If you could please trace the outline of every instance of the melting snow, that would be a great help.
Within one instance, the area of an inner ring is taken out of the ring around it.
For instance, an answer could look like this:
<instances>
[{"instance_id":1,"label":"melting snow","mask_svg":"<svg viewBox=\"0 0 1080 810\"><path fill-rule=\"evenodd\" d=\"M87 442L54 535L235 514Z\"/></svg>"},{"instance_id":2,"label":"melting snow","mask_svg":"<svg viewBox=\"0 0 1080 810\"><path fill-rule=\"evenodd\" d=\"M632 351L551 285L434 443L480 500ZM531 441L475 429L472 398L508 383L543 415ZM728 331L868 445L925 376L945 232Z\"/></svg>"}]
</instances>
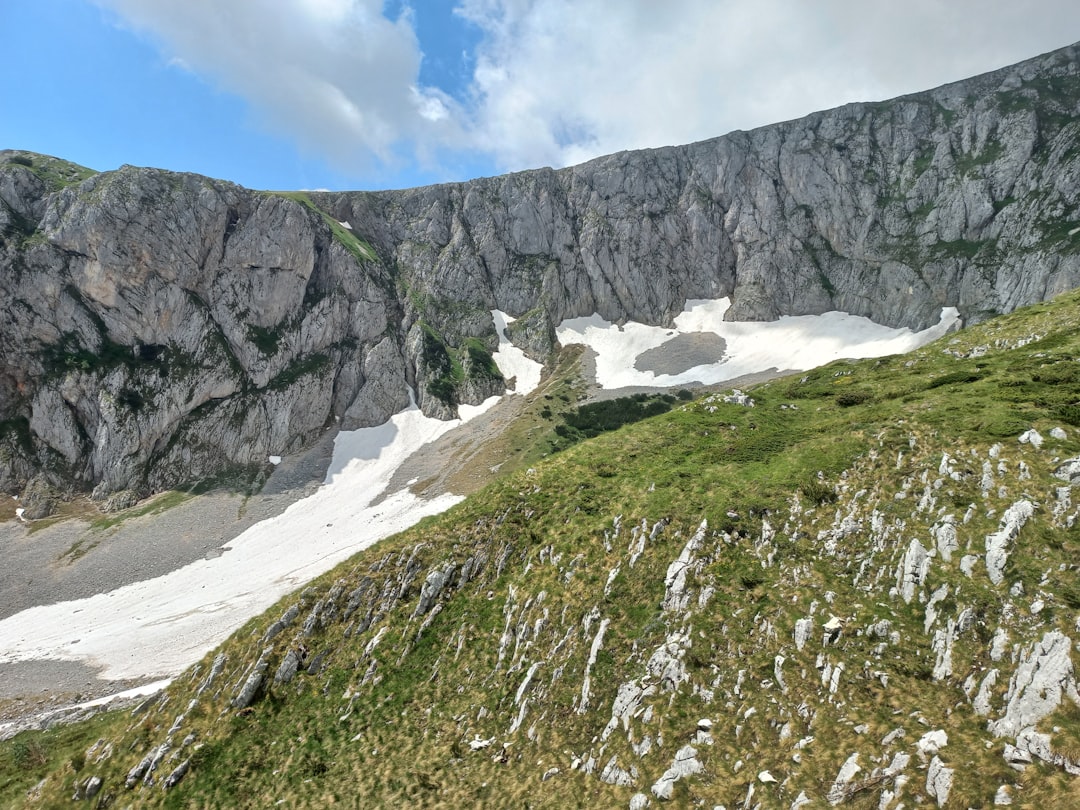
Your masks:
<instances>
[{"instance_id":1,"label":"melting snow","mask_svg":"<svg viewBox=\"0 0 1080 810\"><path fill-rule=\"evenodd\" d=\"M515 393L526 395L537 387L540 381L542 365L526 357L523 351L510 343L505 330L515 319L500 311L493 309L492 314L500 341L500 346L493 358L505 379L516 378Z\"/></svg>"},{"instance_id":2,"label":"melting snow","mask_svg":"<svg viewBox=\"0 0 1080 810\"><path fill-rule=\"evenodd\" d=\"M683 313L675 318L675 330L630 322L619 328L597 315L563 321L556 331L561 344L585 344L596 352L596 381L604 388L643 386L667 387L694 383L713 384L773 368L784 370L805 370L842 358L876 357L910 351L942 336L960 321L956 308L943 308L938 324L920 332L882 326L862 317L835 311L816 316L786 316L772 322L727 322L722 319L731 302L726 298L713 301L689 300ZM726 351L712 363L700 365L678 374L667 375L635 369L634 360L642 354L687 333L714 333L726 341Z\"/></svg>"},{"instance_id":3,"label":"melting snow","mask_svg":"<svg viewBox=\"0 0 1080 810\"><path fill-rule=\"evenodd\" d=\"M228 554L196 562L171 573L87 598L31 608L0 622L0 662L52 659L79 661L101 668L103 678L118 679L174 674L194 662L248 620L290 592L366 547L462 500L450 493L425 501L406 490L385 492L397 467L421 447L496 404L495 396L478 406L461 406L461 419L445 422L425 417L414 405L380 426L338 434L324 485L315 494L290 506L283 514L255 525L227 544ZM557 333L562 344L584 342L597 352L597 379L605 387L678 385L696 381L708 384L771 368L805 369L842 357L867 357L911 350L945 333L959 319L955 309L944 309L939 325L919 333L883 327L844 313L782 318L773 323L735 323L721 320L730 302L693 300L675 321L677 331L631 323L618 329L596 316L563 322ZM676 376L634 370L633 358L676 337L678 333L713 332L726 340L726 353L713 364L698 366ZM493 358L506 379L516 378L515 394L527 394L538 386L542 367L508 342L505 329L513 319L500 311L491 312L501 343Z\"/></svg>"},{"instance_id":4,"label":"melting snow","mask_svg":"<svg viewBox=\"0 0 1080 810\"><path fill-rule=\"evenodd\" d=\"M290 592L360 550L462 500L451 494L424 501L407 490L396 491L374 504L402 462L421 447L462 423L461 419L444 422L426 417L414 406L380 426L338 434L325 485L310 497L292 504L283 514L255 525L227 544L229 552L211 560L200 560L168 574L83 599L30 608L0 622L0 662L51 659L82 661L102 668L101 678L116 679L175 674L224 640L231 632Z\"/></svg>"}]
</instances>

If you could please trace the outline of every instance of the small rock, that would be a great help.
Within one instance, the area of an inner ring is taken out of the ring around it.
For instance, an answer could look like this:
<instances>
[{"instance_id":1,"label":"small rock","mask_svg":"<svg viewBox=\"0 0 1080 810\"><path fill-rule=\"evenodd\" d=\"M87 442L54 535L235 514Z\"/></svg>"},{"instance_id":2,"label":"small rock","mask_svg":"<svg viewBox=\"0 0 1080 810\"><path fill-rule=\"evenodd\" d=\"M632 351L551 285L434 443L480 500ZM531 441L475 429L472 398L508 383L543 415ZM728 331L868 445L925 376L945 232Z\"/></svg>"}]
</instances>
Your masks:
<instances>
[{"instance_id":1,"label":"small rock","mask_svg":"<svg viewBox=\"0 0 1080 810\"><path fill-rule=\"evenodd\" d=\"M809 638L813 628L813 620L809 617L796 620L793 634L795 643L797 650L801 651Z\"/></svg>"},{"instance_id":2,"label":"small rock","mask_svg":"<svg viewBox=\"0 0 1080 810\"><path fill-rule=\"evenodd\" d=\"M1005 714L1001 719L990 723L989 730L997 737L1016 737L1023 729L1033 726L1057 709L1063 698L1069 698L1075 703L1080 703L1071 657L1072 641L1058 630L1045 633L1042 640L1021 654L1019 664L1011 679Z\"/></svg>"},{"instance_id":3,"label":"small rock","mask_svg":"<svg viewBox=\"0 0 1080 810\"><path fill-rule=\"evenodd\" d=\"M651 788L652 793L659 798L665 800L670 799L673 793L675 782L687 776L702 772L705 768L697 757L697 751L692 746L686 745L677 751L671 766Z\"/></svg>"},{"instance_id":4,"label":"small rock","mask_svg":"<svg viewBox=\"0 0 1080 810\"><path fill-rule=\"evenodd\" d=\"M231 703L232 708L238 710L244 709L252 703L262 683L269 665L269 660L273 651L273 647L266 647L262 652L251 673Z\"/></svg>"},{"instance_id":5,"label":"small rock","mask_svg":"<svg viewBox=\"0 0 1080 810\"><path fill-rule=\"evenodd\" d=\"M1027 766L1032 763L1032 756L1026 751L1022 750L1011 744L1006 744L1003 752L1003 756L1007 764L1014 769L1022 772Z\"/></svg>"},{"instance_id":6,"label":"small rock","mask_svg":"<svg viewBox=\"0 0 1080 810\"><path fill-rule=\"evenodd\" d=\"M725 403L738 405L751 408L755 406L754 400L738 389L733 389L731 393L722 397Z\"/></svg>"},{"instance_id":7,"label":"small rock","mask_svg":"<svg viewBox=\"0 0 1080 810\"><path fill-rule=\"evenodd\" d=\"M897 590L906 603L910 604L912 600L919 591L926 578L930 565L930 560L925 549L917 539L912 539L897 572Z\"/></svg>"},{"instance_id":8,"label":"small rock","mask_svg":"<svg viewBox=\"0 0 1080 810\"><path fill-rule=\"evenodd\" d=\"M1044 441L1043 437L1033 428L1026 431L1019 437L1018 441L1021 443L1029 443L1038 450L1041 447Z\"/></svg>"},{"instance_id":9,"label":"small rock","mask_svg":"<svg viewBox=\"0 0 1080 810\"><path fill-rule=\"evenodd\" d=\"M1071 485L1076 485L1080 480L1080 457L1074 457L1063 462L1054 470L1053 475L1058 478L1067 482Z\"/></svg>"},{"instance_id":10,"label":"small rock","mask_svg":"<svg viewBox=\"0 0 1080 810\"><path fill-rule=\"evenodd\" d=\"M634 785L635 778L633 773L618 766L617 761L617 756L613 755L600 774L600 780L608 784L629 787Z\"/></svg>"},{"instance_id":11,"label":"small rock","mask_svg":"<svg viewBox=\"0 0 1080 810\"><path fill-rule=\"evenodd\" d=\"M289 683L295 676L299 668L301 661L301 653L294 649L290 649L286 654L276 672L273 680L276 685L284 685Z\"/></svg>"},{"instance_id":12,"label":"small rock","mask_svg":"<svg viewBox=\"0 0 1080 810\"><path fill-rule=\"evenodd\" d=\"M882 746L887 746L899 739L904 737L906 733L904 728L900 727L890 732L882 738L881 743Z\"/></svg>"},{"instance_id":13,"label":"small rock","mask_svg":"<svg viewBox=\"0 0 1080 810\"><path fill-rule=\"evenodd\" d=\"M190 767L190 759L186 759L170 773L162 783L162 787L167 790L173 787L181 781L188 771Z\"/></svg>"},{"instance_id":14,"label":"small rock","mask_svg":"<svg viewBox=\"0 0 1080 810\"><path fill-rule=\"evenodd\" d=\"M947 745L948 741L947 733L941 729L928 732L921 737L917 744L917 748L920 753L925 756L929 756L936 755L939 750Z\"/></svg>"},{"instance_id":15,"label":"small rock","mask_svg":"<svg viewBox=\"0 0 1080 810\"><path fill-rule=\"evenodd\" d=\"M475 735L474 739L468 743L471 750L475 751L484 749L493 744L495 740L494 736L486 740L480 738L479 735Z\"/></svg>"},{"instance_id":16,"label":"small rock","mask_svg":"<svg viewBox=\"0 0 1080 810\"><path fill-rule=\"evenodd\" d=\"M114 513L128 509L136 505L139 500L137 493L130 489L126 489L109 495L100 508L103 513Z\"/></svg>"},{"instance_id":17,"label":"small rock","mask_svg":"<svg viewBox=\"0 0 1080 810\"><path fill-rule=\"evenodd\" d=\"M103 784L103 780L97 776L89 777L84 784L84 794L87 799L92 799L98 794Z\"/></svg>"},{"instance_id":18,"label":"small rock","mask_svg":"<svg viewBox=\"0 0 1080 810\"><path fill-rule=\"evenodd\" d=\"M952 787L954 770L946 767L936 754L928 767L926 786L926 790L928 794L936 799L939 807L944 806Z\"/></svg>"},{"instance_id":19,"label":"small rock","mask_svg":"<svg viewBox=\"0 0 1080 810\"><path fill-rule=\"evenodd\" d=\"M836 806L848 799L847 786L862 768L858 763L859 756L857 752L850 755L844 763L827 795L830 805Z\"/></svg>"},{"instance_id":20,"label":"small rock","mask_svg":"<svg viewBox=\"0 0 1080 810\"><path fill-rule=\"evenodd\" d=\"M56 508L56 495L52 488L43 478L35 477L29 481L19 499L22 511L20 517L27 520L38 520L52 515Z\"/></svg>"},{"instance_id":21,"label":"small rock","mask_svg":"<svg viewBox=\"0 0 1080 810\"><path fill-rule=\"evenodd\" d=\"M996 585L1004 580L1004 570L1008 557L1009 548L1027 521L1034 513L1034 504L1025 498L1016 502L1007 509L1001 519L998 531L985 537L985 542L987 571L991 582Z\"/></svg>"}]
</instances>

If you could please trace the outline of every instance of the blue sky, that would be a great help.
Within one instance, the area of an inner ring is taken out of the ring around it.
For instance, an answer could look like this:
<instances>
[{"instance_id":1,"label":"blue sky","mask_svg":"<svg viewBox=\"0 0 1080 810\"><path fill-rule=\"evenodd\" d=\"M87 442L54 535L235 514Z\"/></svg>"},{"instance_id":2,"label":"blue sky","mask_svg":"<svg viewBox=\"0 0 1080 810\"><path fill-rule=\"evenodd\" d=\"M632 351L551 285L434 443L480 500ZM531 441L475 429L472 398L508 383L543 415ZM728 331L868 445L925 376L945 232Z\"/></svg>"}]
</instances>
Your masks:
<instances>
[{"instance_id":1,"label":"blue sky","mask_svg":"<svg viewBox=\"0 0 1080 810\"><path fill-rule=\"evenodd\" d=\"M799 116L850 101L882 99L973 75L1080 40L1080 3L1058 0L1024 3L989 0L909 0L905 4L850 0L350 0L0 0L0 79L7 90L0 114L0 146L50 153L103 171L127 163L203 173L257 188L377 188L413 186L549 165L560 167L619 150L684 143Z\"/></svg>"}]
</instances>

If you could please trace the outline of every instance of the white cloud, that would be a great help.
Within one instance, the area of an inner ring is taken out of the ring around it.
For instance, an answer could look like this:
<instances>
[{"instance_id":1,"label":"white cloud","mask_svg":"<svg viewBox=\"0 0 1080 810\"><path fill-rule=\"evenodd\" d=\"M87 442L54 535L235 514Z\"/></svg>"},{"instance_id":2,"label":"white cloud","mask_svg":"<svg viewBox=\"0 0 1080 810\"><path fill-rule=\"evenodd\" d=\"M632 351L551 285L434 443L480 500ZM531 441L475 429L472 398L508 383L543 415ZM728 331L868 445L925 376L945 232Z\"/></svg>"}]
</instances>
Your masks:
<instances>
[{"instance_id":1,"label":"white cloud","mask_svg":"<svg viewBox=\"0 0 1080 810\"><path fill-rule=\"evenodd\" d=\"M117 13L126 25L155 39L167 59L201 75L219 87L245 98L259 117L276 130L290 135L304 148L322 154L332 162L353 171L375 159L389 161L400 144L454 145L460 142L459 115L449 113L455 103L436 89L418 86L421 51L408 13L392 21L382 15L382 0L281 0L273 4L250 0L96 0Z\"/></svg>"},{"instance_id":2,"label":"white cloud","mask_svg":"<svg viewBox=\"0 0 1080 810\"><path fill-rule=\"evenodd\" d=\"M262 0L95 0L117 12L132 27L157 39L169 58L248 100L267 123L342 167L355 171L363 160L391 161L396 154L429 161L461 149L489 155L498 170L569 164L622 149L684 143L791 118L850 101L882 99L963 78L1065 45L1080 28L1080 4L1067 0L1018 3L1013 0L911 0L905 3L868 3L863 0L577 0L459 0L458 14L482 31L471 86L454 98L419 81L422 50L413 25L423 6L388 20L382 0L278 0L271 14Z\"/></svg>"},{"instance_id":3,"label":"white cloud","mask_svg":"<svg viewBox=\"0 0 1080 810\"><path fill-rule=\"evenodd\" d=\"M670 0L664 3L642 0L463 0L461 12L487 33L476 67L476 136L507 168L540 163L563 165L622 149L683 143L792 118L855 100L874 100L923 89L985 71L1067 44L1071 32L1080 31L1080 7L1072 2L1045 1L1039 14L1023 3L974 0L913 0L907 3L869 3L861 0Z\"/></svg>"}]
</instances>

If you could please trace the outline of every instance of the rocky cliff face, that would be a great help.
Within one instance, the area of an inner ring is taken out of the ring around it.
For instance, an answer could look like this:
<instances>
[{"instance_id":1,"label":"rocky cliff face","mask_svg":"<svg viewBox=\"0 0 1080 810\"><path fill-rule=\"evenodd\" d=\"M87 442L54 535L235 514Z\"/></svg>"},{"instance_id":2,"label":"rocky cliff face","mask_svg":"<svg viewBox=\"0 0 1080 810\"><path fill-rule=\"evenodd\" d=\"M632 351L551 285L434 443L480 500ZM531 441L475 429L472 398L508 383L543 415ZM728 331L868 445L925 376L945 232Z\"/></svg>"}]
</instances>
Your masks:
<instances>
[{"instance_id":1,"label":"rocky cliff face","mask_svg":"<svg viewBox=\"0 0 1080 810\"><path fill-rule=\"evenodd\" d=\"M613 155L560 171L547 169L394 193L258 193L209 178L129 167L98 175L55 159L15 152L0 153L0 285L4 309L0 343L0 488L16 493L37 475L57 486L141 492L206 477L298 448L335 419L346 427L376 424L407 405L411 387L425 413L443 417L504 387L488 356L497 343L489 309L516 316L513 339L541 360L553 351L555 323L597 311L607 319L666 323L689 298L732 297L731 319L755 319L843 310L895 326L925 327L949 304L972 322L1080 285L1080 49L1075 46L985 76L889 102L853 105L688 146Z\"/></svg>"}]
</instances>

